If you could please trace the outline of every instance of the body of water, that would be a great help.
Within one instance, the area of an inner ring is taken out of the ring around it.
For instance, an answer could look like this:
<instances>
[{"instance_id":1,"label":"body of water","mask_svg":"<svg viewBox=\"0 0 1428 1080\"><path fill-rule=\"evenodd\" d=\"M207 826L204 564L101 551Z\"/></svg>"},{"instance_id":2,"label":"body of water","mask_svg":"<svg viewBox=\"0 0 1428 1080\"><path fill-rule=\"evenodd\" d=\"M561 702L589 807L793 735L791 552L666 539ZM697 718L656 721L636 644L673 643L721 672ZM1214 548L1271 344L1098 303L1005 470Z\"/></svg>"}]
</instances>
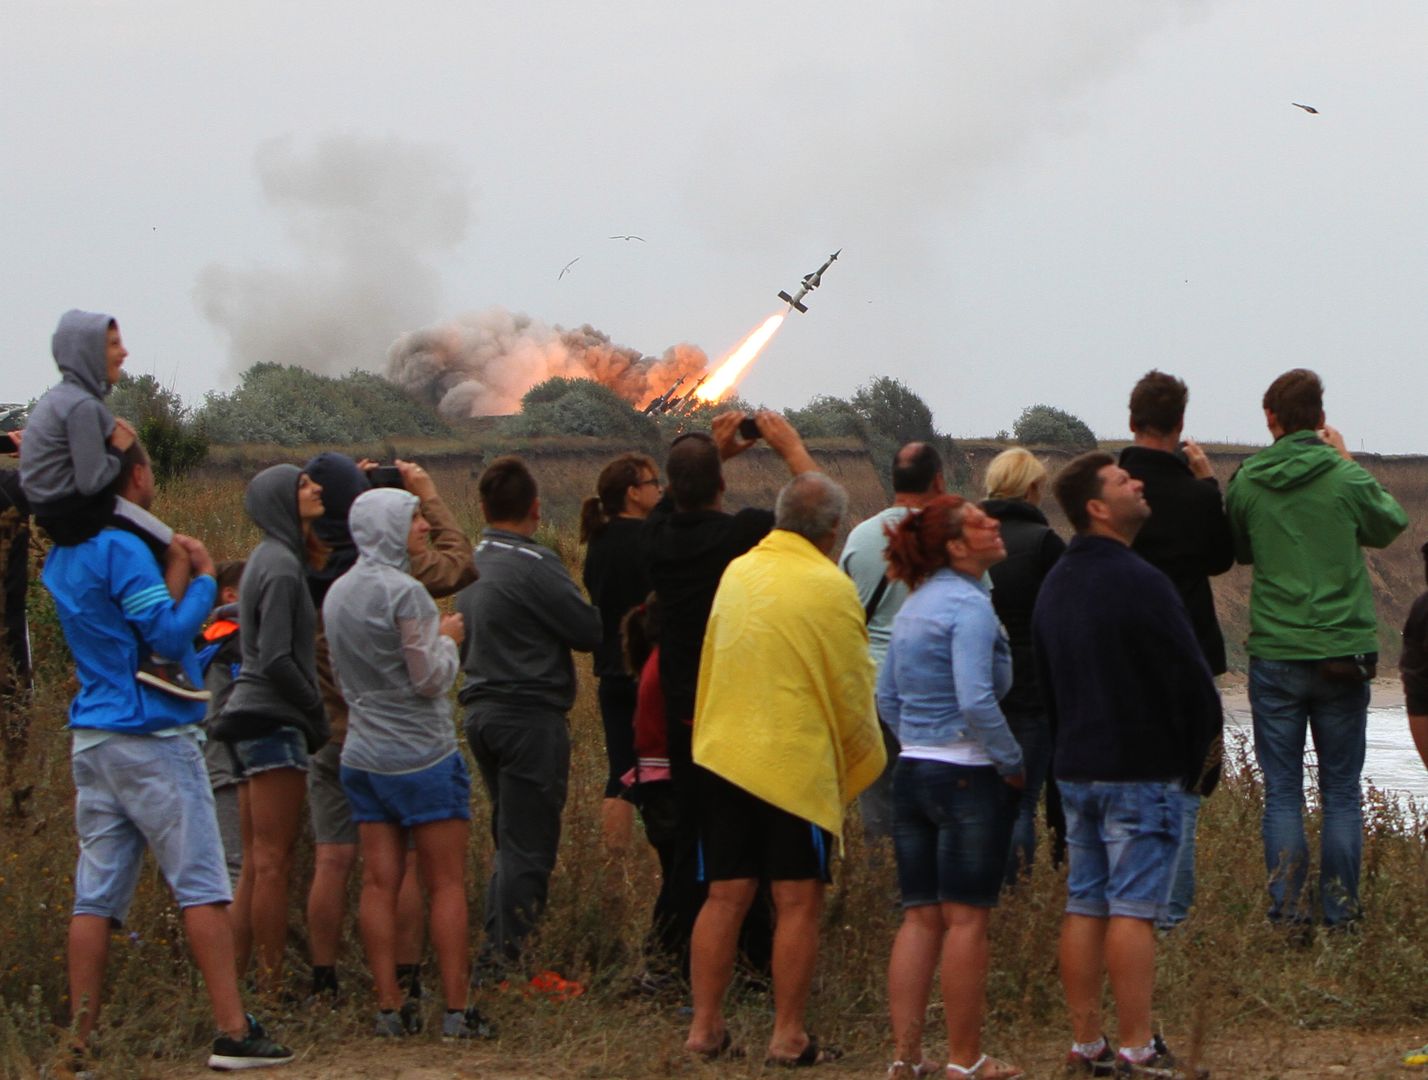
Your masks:
<instances>
[{"instance_id":1,"label":"body of water","mask_svg":"<svg viewBox=\"0 0 1428 1080\"><path fill-rule=\"evenodd\" d=\"M1368 715L1366 756L1363 777L1366 784L1370 781L1378 788L1400 795L1411 795L1422 805L1428 806L1428 773L1415 748L1409 731L1406 711L1402 706L1370 707ZM1243 739L1252 756L1252 723L1249 708L1241 702L1226 709L1226 732L1228 740ZM1306 759L1313 764L1312 738L1306 738Z\"/></svg>"}]
</instances>

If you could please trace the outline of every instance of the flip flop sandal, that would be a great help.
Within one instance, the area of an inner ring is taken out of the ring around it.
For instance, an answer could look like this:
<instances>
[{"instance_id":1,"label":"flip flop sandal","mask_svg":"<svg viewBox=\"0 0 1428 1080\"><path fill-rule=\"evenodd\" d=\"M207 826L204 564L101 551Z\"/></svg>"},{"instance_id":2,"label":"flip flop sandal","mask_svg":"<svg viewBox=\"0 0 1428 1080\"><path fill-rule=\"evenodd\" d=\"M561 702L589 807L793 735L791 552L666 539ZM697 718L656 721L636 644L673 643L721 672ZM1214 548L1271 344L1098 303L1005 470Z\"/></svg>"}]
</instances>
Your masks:
<instances>
[{"instance_id":1,"label":"flip flop sandal","mask_svg":"<svg viewBox=\"0 0 1428 1080\"><path fill-rule=\"evenodd\" d=\"M984 1054L972 1066L964 1067L949 1063L946 1067L946 1080L1002 1080L1015 1080L1025 1074L1022 1069Z\"/></svg>"},{"instance_id":2,"label":"flip flop sandal","mask_svg":"<svg viewBox=\"0 0 1428 1080\"><path fill-rule=\"evenodd\" d=\"M843 1051L835 1045L821 1045L817 1037L810 1033L808 1042L801 1054L795 1058L769 1056L766 1060L766 1066L790 1068L811 1067L837 1061L843 1057Z\"/></svg>"},{"instance_id":3,"label":"flip flop sandal","mask_svg":"<svg viewBox=\"0 0 1428 1080\"><path fill-rule=\"evenodd\" d=\"M706 1061L712 1062L722 1060L735 1060L742 1059L745 1055L745 1050L741 1047L734 1046L730 1032L726 1028L720 1041L715 1047L694 1052L696 1055Z\"/></svg>"}]
</instances>

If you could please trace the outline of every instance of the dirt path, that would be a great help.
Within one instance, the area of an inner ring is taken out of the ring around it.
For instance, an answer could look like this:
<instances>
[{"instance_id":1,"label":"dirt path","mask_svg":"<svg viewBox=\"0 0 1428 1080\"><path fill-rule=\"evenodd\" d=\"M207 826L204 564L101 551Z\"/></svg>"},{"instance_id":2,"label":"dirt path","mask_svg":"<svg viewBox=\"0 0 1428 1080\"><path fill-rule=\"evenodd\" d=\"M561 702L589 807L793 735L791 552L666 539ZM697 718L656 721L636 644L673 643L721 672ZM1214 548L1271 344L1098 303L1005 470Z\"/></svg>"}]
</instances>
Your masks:
<instances>
[{"instance_id":1,"label":"dirt path","mask_svg":"<svg viewBox=\"0 0 1428 1080\"><path fill-rule=\"evenodd\" d=\"M425 1041L394 1045L364 1038L340 1049L316 1048L304 1054L293 1065L269 1074L276 1080L311 1080L344 1076L360 1080L547 1080L551 1078L637 1078L679 1075L700 1078L787 1075L786 1071L767 1068L758 1059L710 1065L688 1061L661 1034L656 1045L645 1044L645 1057L606 1062L584 1059L557 1044L543 1059L525 1052L504 1054L499 1046L451 1046ZM1218 1080L1339 1080L1360 1080L1428 1074L1428 1067L1406 1070L1399 1061L1404 1051L1428 1040L1428 1026L1370 1033L1338 1029L1308 1031L1268 1028L1240 1031L1208 1047L1204 1063ZM1041 1040L1024 1046L1018 1060L1029 1078L1064 1078L1062 1041ZM818 1068L817 1076L833 1077L881 1077L884 1059L852 1054L838 1064ZM198 1065L154 1074L169 1080L214 1076Z\"/></svg>"}]
</instances>

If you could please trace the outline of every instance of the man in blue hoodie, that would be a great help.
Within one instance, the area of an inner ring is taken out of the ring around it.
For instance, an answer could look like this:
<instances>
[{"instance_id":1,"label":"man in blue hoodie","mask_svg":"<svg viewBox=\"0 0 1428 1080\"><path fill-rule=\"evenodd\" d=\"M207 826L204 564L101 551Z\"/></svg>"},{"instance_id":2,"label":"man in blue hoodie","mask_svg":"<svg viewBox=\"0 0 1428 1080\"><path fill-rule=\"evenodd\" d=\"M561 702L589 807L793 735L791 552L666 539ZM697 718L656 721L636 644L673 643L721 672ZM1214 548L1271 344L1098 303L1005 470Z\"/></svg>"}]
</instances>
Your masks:
<instances>
[{"instance_id":1,"label":"man in blue hoodie","mask_svg":"<svg viewBox=\"0 0 1428 1080\"><path fill-rule=\"evenodd\" d=\"M133 679L141 648L158 650L182 666L191 680L201 682L192 642L211 608L216 592L213 561L200 541L179 535L175 541L187 555L193 578L181 598L175 602L143 540L120 528L105 528L86 541L52 549L42 573L76 664L80 690L69 708L77 833L80 845L68 949L69 984L81 1059L97 1016L111 928L123 922L138 881L145 847L151 849L175 896L219 1029L208 1064L215 1069L254 1068L291 1061L291 1052L267 1038L261 1026L241 1009L228 908L231 898L222 845L200 744L204 705L159 691ZM142 445L134 441L118 459L117 493L145 509L153 499L153 475Z\"/></svg>"}]
</instances>

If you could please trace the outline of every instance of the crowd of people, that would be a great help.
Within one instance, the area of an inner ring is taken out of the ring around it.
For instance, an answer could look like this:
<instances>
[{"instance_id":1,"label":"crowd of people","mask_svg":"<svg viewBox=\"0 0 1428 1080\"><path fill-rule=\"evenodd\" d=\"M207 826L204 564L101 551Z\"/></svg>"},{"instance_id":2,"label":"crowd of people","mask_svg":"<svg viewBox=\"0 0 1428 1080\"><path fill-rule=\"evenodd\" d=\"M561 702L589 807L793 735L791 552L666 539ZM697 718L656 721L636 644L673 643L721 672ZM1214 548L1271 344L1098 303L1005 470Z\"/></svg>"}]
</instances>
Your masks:
<instances>
[{"instance_id":1,"label":"crowd of people","mask_svg":"<svg viewBox=\"0 0 1428 1080\"><path fill-rule=\"evenodd\" d=\"M127 355L114 318L76 310L62 317L53 347L63 377L17 434L21 496L52 543L43 570L81 686L69 712L79 854L68 958L76 1063L83 1065L98 1011L110 929L125 918L147 846L172 889L219 1028L208 1065L219 1070L282 1064L294 1056L243 1009L239 980L282 994L294 845L308 819L317 853L307 906L312 996L335 995L347 879L361 856L359 930L372 982L377 1037L412 1036L423 1026L421 963L428 934L440 981L444 1039L485 1039L492 1029L473 1001L481 988L521 979L562 995L581 989L556 973L528 971L525 946L545 907L568 791L577 652L592 653L608 762L601 835L613 855L630 846L637 814L662 868L641 983L690 989L687 1051L711 1061L741 1055L722 1012L738 958L770 975L774 1007L768 1063L812 1067L842 1055L806 1028L824 898L851 803L869 837L890 837L903 913L887 966L894 1080L932 1075L1007 1080L1023 1072L982 1049L991 910L1032 868L1043 793L1053 858L1067 867L1059 961L1071 1030L1067 1069L1088 1076L1207 1076L1172 1054L1150 1020L1157 930L1171 933L1195 904L1195 823L1219 778L1225 648L1208 580L1238 562L1253 565L1248 690L1266 797L1262 828L1270 920L1293 938L1357 922L1366 710L1377 659L1377 621L1361 548L1387 546L1408 526L1404 512L1326 425L1319 378L1299 368L1274 380L1262 402L1273 445L1247 459L1222 494L1203 450L1183 437L1186 385L1153 370L1130 393L1131 444L1119 455L1083 453L1051 476L1032 453L1014 447L989 463L982 502L951 493L935 446L912 442L892 462L893 505L847 532L848 500L781 414L728 412L672 441L664 463L634 452L608 463L581 511L584 591L556 553L533 539L543 518L537 480L519 457L493 460L477 481L485 526L473 545L416 463L384 468L333 453L263 470L249 482L244 507L263 538L245 561L216 566L204 545L153 516L154 473L133 428L103 405ZM472 785L452 703L488 800L494 847L474 964L465 887ZM763 441L790 472L773 509L724 510L724 463ZM1428 756L1428 601L1419 600L1406 630L1403 668L1413 733ZM1318 748L1324 823L1318 889L1308 888L1302 781L1306 732ZM924 1055L927 1004L940 965L946 1027L945 1065ZM1039 508L1049 488L1075 533L1067 544ZM1115 1003L1115 1046L1100 1011L1106 977Z\"/></svg>"}]
</instances>

